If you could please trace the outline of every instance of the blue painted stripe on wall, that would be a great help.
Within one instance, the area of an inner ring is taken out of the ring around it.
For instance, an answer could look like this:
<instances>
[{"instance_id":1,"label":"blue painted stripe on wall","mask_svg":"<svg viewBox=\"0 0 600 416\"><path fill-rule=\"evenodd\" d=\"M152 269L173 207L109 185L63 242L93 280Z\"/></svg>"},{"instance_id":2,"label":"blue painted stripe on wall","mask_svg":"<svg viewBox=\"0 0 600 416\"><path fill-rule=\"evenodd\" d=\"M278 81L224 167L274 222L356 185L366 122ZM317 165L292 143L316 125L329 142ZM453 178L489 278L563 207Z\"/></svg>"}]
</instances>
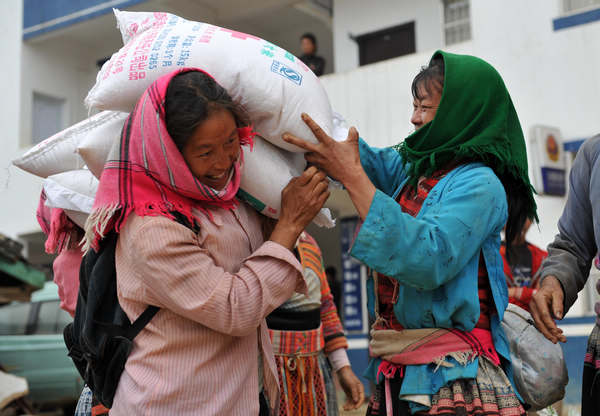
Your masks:
<instances>
[{"instance_id":1,"label":"blue painted stripe on wall","mask_svg":"<svg viewBox=\"0 0 600 416\"><path fill-rule=\"evenodd\" d=\"M51 31L52 31L111 12L114 7L122 8L148 1L146 0L75 0L77 1L65 0L47 1L41 0L24 0L24 26L23 39L29 39Z\"/></svg>"},{"instance_id":2,"label":"blue painted stripe on wall","mask_svg":"<svg viewBox=\"0 0 600 416\"><path fill-rule=\"evenodd\" d=\"M557 18L553 20L553 26L555 31L572 27L600 20L600 8L591 10L576 14L568 16Z\"/></svg>"},{"instance_id":3,"label":"blue painted stripe on wall","mask_svg":"<svg viewBox=\"0 0 600 416\"><path fill-rule=\"evenodd\" d=\"M596 316L591 315L593 316L571 317L572 318L567 317L560 321L558 321L558 325L561 326L565 325L584 324L591 324L595 322L596 318Z\"/></svg>"},{"instance_id":4,"label":"blue painted stripe on wall","mask_svg":"<svg viewBox=\"0 0 600 416\"><path fill-rule=\"evenodd\" d=\"M570 152L577 152L582 144L584 143L586 139L573 139L563 143L563 147L565 151Z\"/></svg>"},{"instance_id":5,"label":"blue painted stripe on wall","mask_svg":"<svg viewBox=\"0 0 600 416\"><path fill-rule=\"evenodd\" d=\"M560 344L562 348L569 376L569 381L567 385L564 400L565 404L579 404L581 401L581 397L583 366L584 358L587 346L587 337L569 337L566 344Z\"/></svg>"}]
</instances>

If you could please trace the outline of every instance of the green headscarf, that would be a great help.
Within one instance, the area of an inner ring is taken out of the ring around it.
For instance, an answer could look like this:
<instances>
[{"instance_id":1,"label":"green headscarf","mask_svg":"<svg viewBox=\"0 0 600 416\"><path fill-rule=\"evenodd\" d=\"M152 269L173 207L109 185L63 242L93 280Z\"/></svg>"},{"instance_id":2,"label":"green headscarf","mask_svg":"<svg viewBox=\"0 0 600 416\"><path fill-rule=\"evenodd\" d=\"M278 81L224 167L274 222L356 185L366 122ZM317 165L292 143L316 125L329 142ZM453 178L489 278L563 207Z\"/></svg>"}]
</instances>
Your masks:
<instances>
[{"instance_id":1,"label":"green headscarf","mask_svg":"<svg viewBox=\"0 0 600 416\"><path fill-rule=\"evenodd\" d=\"M526 148L522 130L510 96L499 73L488 63L477 57L436 51L431 59L441 57L444 62L444 81L442 97L434 119L406 138L404 142L396 146L408 166L408 174L414 182L421 176L428 176L437 170L445 168L453 161L467 160L472 161L481 161L492 169L504 184L506 192L518 192L523 196L528 217L537 219L536 206L533 196L533 189L529 181Z\"/></svg>"}]
</instances>

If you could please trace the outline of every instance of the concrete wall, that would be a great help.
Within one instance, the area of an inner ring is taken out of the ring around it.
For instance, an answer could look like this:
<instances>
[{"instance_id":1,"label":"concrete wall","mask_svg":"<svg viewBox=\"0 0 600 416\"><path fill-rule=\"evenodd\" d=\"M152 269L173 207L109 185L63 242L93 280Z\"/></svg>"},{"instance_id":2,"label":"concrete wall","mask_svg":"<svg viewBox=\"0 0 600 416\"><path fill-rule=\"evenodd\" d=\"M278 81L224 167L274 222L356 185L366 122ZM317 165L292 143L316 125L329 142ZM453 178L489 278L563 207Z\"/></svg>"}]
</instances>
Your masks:
<instances>
[{"instance_id":1,"label":"concrete wall","mask_svg":"<svg viewBox=\"0 0 600 416\"><path fill-rule=\"evenodd\" d=\"M358 44L349 36L358 36L379 30L415 21L416 52L440 48L443 44L444 39L443 26L443 6L440 0L380 0L369 2L362 0L334 0L334 18L333 29L335 72L342 72L350 70L359 66Z\"/></svg>"},{"instance_id":2,"label":"concrete wall","mask_svg":"<svg viewBox=\"0 0 600 416\"><path fill-rule=\"evenodd\" d=\"M74 41L69 43L44 41L36 42L22 42L22 0L12 0L0 3L0 19L4 34L0 41L4 61L12 64L2 66L2 95L4 102L0 116L3 132L2 138L4 151L0 153L0 216L0 232L15 238L21 235L40 231L34 215L41 189L41 179L20 170L11 165L11 160L18 157L32 147L32 102L34 91L65 100L63 123L64 128L87 117L87 111L83 104L83 99L94 82L97 70L95 63L102 55Z\"/></svg>"},{"instance_id":3,"label":"concrete wall","mask_svg":"<svg viewBox=\"0 0 600 416\"><path fill-rule=\"evenodd\" d=\"M484 58L496 67L503 77L518 113L526 138L533 124L545 124L558 127L566 139L588 137L600 132L600 112L597 98L600 94L600 21L558 31L553 31L552 20L561 16L560 1L535 0L524 2L517 0L494 2L483 0L471 0L472 40L445 48L451 52L472 54ZM439 32L441 19L439 1L421 2L411 11L411 15L402 14L404 2L375 2L367 4L351 0L336 0L335 4L334 27L334 41L337 67L341 72L323 77L322 81L329 94L333 108L344 115L370 144L383 147L398 143L414 130L409 121L412 109L411 82L421 66L427 63L434 50L442 46L442 34L432 35ZM357 48L347 37L348 31L358 34L410 21L428 21L431 29L426 37L417 29L417 53L357 68ZM537 196L540 224L531 228L527 239L543 248L552 241L557 231L556 224L564 205L564 198ZM589 307L589 301L573 307L574 314L580 313ZM430 13L429 20L419 20L424 8ZM346 201L331 201L336 206L347 204Z\"/></svg>"},{"instance_id":4,"label":"concrete wall","mask_svg":"<svg viewBox=\"0 0 600 416\"><path fill-rule=\"evenodd\" d=\"M0 220L2 225L1 232L15 238L17 233L34 231L38 229L35 222L35 216L30 214L36 210L37 202L31 195L39 195L41 188L41 181L33 178L28 174L10 166L10 161L18 156L23 152L20 148L20 116L21 94L20 88L22 79L20 65L22 49L21 35L22 31L22 0L7 0L0 3L0 26L3 32L0 38L0 47L3 57L3 63L0 69L0 75L3 80L0 84L0 95L3 101L0 113L0 123L2 127L0 159ZM22 215L26 211L30 215Z\"/></svg>"}]
</instances>

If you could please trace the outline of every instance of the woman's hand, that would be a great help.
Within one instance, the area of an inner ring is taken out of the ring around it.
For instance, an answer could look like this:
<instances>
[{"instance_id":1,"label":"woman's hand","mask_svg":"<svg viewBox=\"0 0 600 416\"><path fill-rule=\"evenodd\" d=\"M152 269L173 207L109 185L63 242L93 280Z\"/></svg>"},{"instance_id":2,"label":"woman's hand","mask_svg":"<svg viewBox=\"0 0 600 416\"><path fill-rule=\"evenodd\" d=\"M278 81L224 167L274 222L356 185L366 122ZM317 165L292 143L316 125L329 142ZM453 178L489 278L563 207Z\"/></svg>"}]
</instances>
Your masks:
<instances>
[{"instance_id":1,"label":"woman's hand","mask_svg":"<svg viewBox=\"0 0 600 416\"><path fill-rule=\"evenodd\" d=\"M366 174L360 161L358 134L357 130L352 126L345 142L337 142L325 133L318 124L303 112L302 118L320 143L314 144L285 133L283 137L285 141L308 151L305 157L307 161L317 166L324 171L331 177L342 183L346 189L362 220L365 220L372 202L376 189Z\"/></svg>"},{"instance_id":2,"label":"woman's hand","mask_svg":"<svg viewBox=\"0 0 600 416\"><path fill-rule=\"evenodd\" d=\"M302 175L292 179L282 192L282 205L280 218L271 235L270 240L278 243L292 250L299 235L314 218L323 206L330 194L328 190L328 181L324 172L320 171L314 166L304 171Z\"/></svg>"},{"instance_id":3,"label":"woman's hand","mask_svg":"<svg viewBox=\"0 0 600 416\"><path fill-rule=\"evenodd\" d=\"M340 369L337 373L340 384L344 391L346 396L346 401L343 407L345 411L353 410L360 407L364 400L364 386L356 376L349 365Z\"/></svg>"},{"instance_id":4,"label":"woman's hand","mask_svg":"<svg viewBox=\"0 0 600 416\"><path fill-rule=\"evenodd\" d=\"M358 140L359 136L357 131L353 126L349 131L347 139L343 142L337 142L327 135L317 123L312 118L303 112L302 118L318 140L317 144L305 141L288 133L283 135L283 139L287 142L304 149L308 152L305 157L308 162L318 167L330 176L345 185L357 173L362 170L360 159Z\"/></svg>"},{"instance_id":5,"label":"woman's hand","mask_svg":"<svg viewBox=\"0 0 600 416\"><path fill-rule=\"evenodd\" d=\"M563 334L561 329L559 329L553 319L563 319L563 305L564 295L562 287L560 283L556 277L550 275L544 279L539 289L533 298L529 305L532 316L538 329L548 339L554 343L560 342L566 342L566 338Z\"/></svg>"}]
</instances>

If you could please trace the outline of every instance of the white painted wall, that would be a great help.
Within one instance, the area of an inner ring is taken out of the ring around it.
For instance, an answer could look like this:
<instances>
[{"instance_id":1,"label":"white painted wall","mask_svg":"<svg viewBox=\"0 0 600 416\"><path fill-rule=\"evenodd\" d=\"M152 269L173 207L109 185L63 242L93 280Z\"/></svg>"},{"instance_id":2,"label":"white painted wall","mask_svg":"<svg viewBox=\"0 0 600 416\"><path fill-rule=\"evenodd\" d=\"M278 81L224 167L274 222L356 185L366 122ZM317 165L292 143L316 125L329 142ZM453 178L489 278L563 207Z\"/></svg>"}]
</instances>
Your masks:
<instances>
[{"instance_id":1,"label":"white painted wall","mask_svg":"<svg viewBox=\"0 0 600 416\"><path fill-rule=\"evenodd\" d=\"M443 6L440 0L377 0L368 2L363 0L334 0L334 21L333 26L335 71L339 73L353 69L359 66L358 44L348 35L358 36L379 30L415 21L416 52L440 48L444 41L443 24Z\"/></svg>"},{"instance_id":2,"label":"white painted wall","mask_svg":"<svg viewBox=\"0 0 600 416\"><path fill-rule=\"evenodd\" d=\"M0 85L3 102L0 106L0 123L3 127L2 143L4 148L0 155L0 232L13 237L40 231L35 216L42 180L11 165L11 161L26 152L32 146L32 100L34 91L65 100L63 126L66 127L87 117L87 111L83 104L83 99L94 82L97 70L95 66L96 60L104 56L97 49L87 48L76 40L69 42L45 40L22 42L23 7L22 0L9 0L0 3L0 25L3 29L3 35L0 39L0 48L3 52L4 62L10 62L0 69L3 81Z\"/></svg>"},{"instance_id":3,"label":"white painted wall","mask_svg":"<svg viewBox=\"0 0 600 416\"><path fill-rule=\"evenodd\" d=\"M0 75L3 81L0 85L0 94L2 101L0 116L0 123L2 127L0 159L0 232L12 237L21 232L36 231L35 215L23 215L24 212L34 213L38 202L30 196L39 194L41 187L41 181L33 179L30 175L10 166L10 161L21 154L19 146L20 128L19 124L21 96L20 88L21 82L21 54L22 44L21 40L22 32L22 0L7 0L0 3L0 26L3 32L0 38L0 49L3 55L3 63L0 67Z\"/></svg>"},{"instance_id":4,"label":"white painted wall","mask_svg":"<svg viewBox=\"0 0 600 416\"><path fill-rule=\"evenodd\" d=\"M518 113L526 138L533 124L544 124L559 127L565 139L589 137L600 132L600 21L555 32L551 22L561 14L560 0L507 0L500 2L471 0L472 40L445 49L452 52L472 54L484 58L496 67L503 77ZM403 8L405 2L364 2L349 0L335 0L334 41L337 67L341 72L321 78L331 100L333 108L344 115L370 144L381 147L396 144L413 131L410 119L412 98L410 92L410 84L422 65L426 64L434 50L442 46L442 36L428 36L425 43L417 32L417 53L411 55L357 68L357 48L347 37L347 31L360 35L362 29L372 31L411 20L426 8L431 13L429 33L437 33L441 26L441 18L433 3L438 4L442 1L423 2L414 8L410 17L396 12ZM564 198L537 196L540 225L531 227L528 238L532 243L544 247L552 241L557 231L556 224L564 206ZM344 210L349 201L338 197L330 203L339 210ZM578 303L572 313L581 313L585 307Z\"/></svg>"},{"instance_id":5,"label":"white painted wall","mask_svg":"<svg viewBox=\"0 0 600 416\"><path fill-rule=\"evenodd\" d=\"M40 93L65 100L63 128L68 126L87 117L87 111L83 105L83 101L88 91L94 83L97 70L95 63L100 56L91 55L90 52L81 49L77 50L74 46L55 42L45 42L41 43L22 43L21 73L21 124L20 147L25 150L31 147L33 137L32 136L32 100L34 92Z\"/></svg>"}]
</instances>

